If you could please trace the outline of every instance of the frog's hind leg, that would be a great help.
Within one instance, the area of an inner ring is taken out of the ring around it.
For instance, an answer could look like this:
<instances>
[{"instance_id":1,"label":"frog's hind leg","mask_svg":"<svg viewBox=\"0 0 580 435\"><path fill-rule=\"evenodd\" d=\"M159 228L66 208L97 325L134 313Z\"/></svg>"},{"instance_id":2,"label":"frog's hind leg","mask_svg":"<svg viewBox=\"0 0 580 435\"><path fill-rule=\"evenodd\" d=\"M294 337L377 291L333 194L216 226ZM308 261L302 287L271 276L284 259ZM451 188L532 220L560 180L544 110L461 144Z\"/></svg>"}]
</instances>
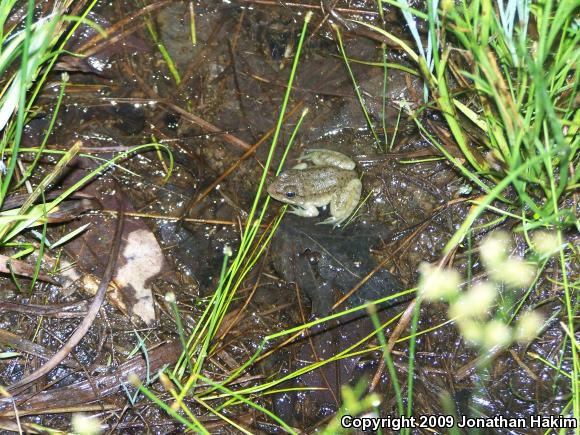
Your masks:
<instances>
[{"instance_id":1,"label":"frog's hind leg","mask_svg":"<svg viewBox=\"0 0 580 435\"><path fill-rule=\"evenodd\" d=\"M354 161L344 154L336 151L323 149L311 149L305 151L303 155L297 160L300 162L310 161L314 166L333 166L347 170L353 170L356 165Z\"/></svg>"},{"instance_id":2,"label":"frog's hind leg","mask_svg":"<svg viewBox=\"0 0 580 435\"><path fill-rule=\"evenodd\" d=\"M335 193L330 203L330 217L321 223L324 224L331 224L335 226L341 225L353 212L356 208L360 199L362 190L362 183L357 177L348 183L346 187Z\"/></svg>"}]
</instances>

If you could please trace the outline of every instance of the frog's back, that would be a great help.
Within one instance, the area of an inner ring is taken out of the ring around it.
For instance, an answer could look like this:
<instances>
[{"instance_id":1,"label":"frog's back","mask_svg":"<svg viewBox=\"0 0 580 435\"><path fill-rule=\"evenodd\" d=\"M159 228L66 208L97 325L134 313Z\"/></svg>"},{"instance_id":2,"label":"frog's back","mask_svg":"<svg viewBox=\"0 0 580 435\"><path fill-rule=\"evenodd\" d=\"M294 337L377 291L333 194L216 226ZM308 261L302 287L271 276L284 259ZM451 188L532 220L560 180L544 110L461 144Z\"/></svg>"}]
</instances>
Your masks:
<instances>
[{"instance_id":1,"label":"frog's back","mask_svg":"<svg viewBox=\"0 0 580 435\"><path fill-rule=\"evenodd\" d=\"M357 173L352 170L341 169L334 166L316 166L310 168L306 171L298 170L290 170L293 176L300 181L301 192L299 192L300 196L307 197L312 197L318 195L325 195L330 194L343 187L351 180L357 177Z\"/></svg>"}]
</instances>

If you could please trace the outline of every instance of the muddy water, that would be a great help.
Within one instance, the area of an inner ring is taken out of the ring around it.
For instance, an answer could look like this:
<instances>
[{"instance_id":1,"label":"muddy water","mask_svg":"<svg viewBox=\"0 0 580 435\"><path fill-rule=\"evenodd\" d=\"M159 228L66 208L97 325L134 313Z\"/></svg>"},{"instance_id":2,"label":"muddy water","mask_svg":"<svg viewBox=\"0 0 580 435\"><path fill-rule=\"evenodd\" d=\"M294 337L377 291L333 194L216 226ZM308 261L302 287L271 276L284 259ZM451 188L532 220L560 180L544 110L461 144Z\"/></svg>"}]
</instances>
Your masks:
<instances>
[{"instance_id":1,"label":"muddy water","mask_svg":"<svg viewBox=\"0 0 580 435\"><path fill-rule=\"evenodd\" d=\"M160 339L175 335L175 328L161 297L170 289L175 293L187 328L191 328L217 284L225 246L238 247L239 225L247 216L267 152L269 140L206 194L206 189L275 126L305 11L314 11L289 108L291 113L282 131L281 144L285 145L303 108L310 109L289 156L289 164L307 148L328 148L347 154L357 161L366 200L352 225L342 230L321 229L310 222L287 216L270 252L263 258L240 291L242 302L259 278L259 284L249 306L221 349L241 365L265 335L332 312L332 306L355 285L340 274L357 267L361 278L381 262L385 264L364 295L356 293L345 302L344 309L413 286L420 261L436 261L444 245L467 211L459 191L465 184L443 160L410 164L417 152L433 150L421 137L400 105L421 106L422 86L415 76L389 68L385 110L386 139L383 129L383 69L355 63L351 65L379 139L372 136L333 36L315 1L306 6L281 6L275 2L150 2L148 13L140 16L141 6L131 1L99 2L94 12L107 24L128 16L126 42L102 50L89 69L69 65L71 80L50 145L63 148L77 139L93 149L129 147L155 139L171 148L176 166L169 181L158 154L150 151L126 163L139 177L116 170L110 174L119 184L99 180L98 189L104 195L112 195L121 184L127 199L140 214L177 217L181 220L154 218L145 220L161 243L168 266L155 285L159 319L152 334ZM458 381L453 374L477 355L464 345L450 324L417 339L414 411L418 414L447 413L440 397L448 394L455 412L469 414L476 408L484 413L517 416L557 410L561 403L547 392L548 382L533 382L525 370L505 354L487 371L469 373ZM377 411L384 416L395 412L391 379L380 371L380 353L373 352L360 357L345 359L333 366L333 381L319 385L329 374L313 372L289 386L326 387L326 392L277 395L258 400L302 430L324 424L341 403L340 384L373 379L383 402ZM308 348L302 342L285 348L251 370L268 378L296 370L307 360L331 356L366 334L372 326L347 319L347 326L338 325ZM359 60L379 62L383 55L376 43L356 35L343 35L348 55ZM347 16L377 22L375 1L337 2ZM434 305L422 308L420 329L446 321L446 307ZM393 354L401 382L406 378L407 342L396 344ZM31 124L28 142L33 145L51 116L48 112ZM401 16L387 9L386 21L390 31L405 37ZM401 298L381 314L387 318L405 310L409 299ZM274 424L261 415L250 424L253 430L274 431ZM316 280L305 280L288 269L293 258L300 270L315 271ZM129 348L134 338L110 336L109 347ZM111 317L112 330L132 330L122 316ZM388 50L388 61L411 66L400 52ZM191 45L190 5L195 11L197 45ZM166 48L179 77L171 71L154 41ZM48 108L54 104L54 93L48 92L41 98ZM155 36L145 28L144 17L151 21ZM343 253L338 266L326 260ZM274 217L280 204L273 203L268 218ZM156 412L141 408L147 421ZM276 151L275 162L282 156L283 145ZM438 123L437 114L426 114L433 122ZM353 243L344 244L343 237L352 237ZM467 260L459 255L458 268ZM547 369L534 366L539 375ZM239 408L240 419L248 410ZM384 330L388 338L393 326Z\"/></svg>"}]
</instances>

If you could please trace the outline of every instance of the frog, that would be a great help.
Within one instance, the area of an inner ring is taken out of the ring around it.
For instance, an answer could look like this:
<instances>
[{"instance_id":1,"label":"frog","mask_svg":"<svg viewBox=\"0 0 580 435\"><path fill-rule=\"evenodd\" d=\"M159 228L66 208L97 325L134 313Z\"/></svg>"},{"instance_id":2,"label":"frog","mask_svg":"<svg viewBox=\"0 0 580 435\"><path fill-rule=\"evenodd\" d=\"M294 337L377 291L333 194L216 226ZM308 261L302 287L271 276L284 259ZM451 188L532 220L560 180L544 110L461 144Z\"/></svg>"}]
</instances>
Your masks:
<instances>
[{"instance_id":1,"label":"frog","mask_svg":"<svg viewBox=\"0 0 580 435\"><path fill-rule=\"evenodd\" d=\"M291 169L284 171L273 181L269 185L267 190L271 197L279 201L293 206L290 212L302 217L315 217L319 215L318 207L330 206L330 217L319 224L331 224L335 227L341 226L348 217L354 212L361 198L362 184L355 169L356 163L349 157L339 152L325 149L309 149L298 159L299 163Z\"/></svg>"}]
</instances>

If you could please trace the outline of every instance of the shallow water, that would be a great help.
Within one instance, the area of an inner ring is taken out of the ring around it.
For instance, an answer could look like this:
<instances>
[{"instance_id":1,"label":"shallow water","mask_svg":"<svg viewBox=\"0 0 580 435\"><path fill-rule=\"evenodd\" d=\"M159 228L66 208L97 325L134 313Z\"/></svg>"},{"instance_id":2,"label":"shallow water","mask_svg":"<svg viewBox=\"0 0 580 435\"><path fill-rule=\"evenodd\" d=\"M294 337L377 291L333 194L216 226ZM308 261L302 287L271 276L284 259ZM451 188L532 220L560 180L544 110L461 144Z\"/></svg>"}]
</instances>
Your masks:
<instances>
[{"instance_id":1,"label":"shallow water","mask_svg":"<svg viewBox=\"0 0 580 435\"><path fill-rule=\"evenodd\" d=\"M380 298L401 287L413 287L420 262L435 262L469 208L460 192L465 182L443 161L411 163L417 152L434 150L417 132L414 121L400 111L401 104L421 105L422 86L412 75L389 69L385 116L386 138L382 129L382 68L351 64L380 143L371 134L332 34L316 3L283 7L274 2L161 2L148 4L149 14L140 15L141 7L132 1L99 2L94 12L108 24L135 15L125 24L126 38L97 54L99 71L72 72L64 104L48 146L64 150L77 138L106 158L119 149L157 140L171 148L176 164L170 180L157 153L149 151L124 163L139 176L116 169L94 183L95 193L112 197L122 188L126 202L137 212L152 215L143 221L155 234L168 264L153 285L158 321L147 333L151 343L177 335L170 311L162 299L168 289L175 293L187 329L191 330L218 283L225 245L237 249L241 225L247 216L267 154L269 138L206 195L205 190L276 124L305 10L314 11L285 122L274 161L278 163L301 110L310 109L289 155L288 166L307 148L328 148L345 153L357 161L366 200L346 233L354 234L352 246L344 247L330 236L315 245L301 244L317 231L313 223L287 216L272 248L248 276L232 309L241 307L255 282L260 281L252 300L219 348L229 359L210 368L218 377L248 359L265 335L303 323L314 315L328 315L331 305L354 284L342 282L342 267L325 267L323 281L301 281L286 270L291 259L311 254L315 272L321 273L319 260L335 250L359 255L366 262L362 276L380 262L385 266L366 289ZM417 415L448 413L440 397L448 395L456 412L511 416L558 413L565 402L559 383L545 366L527 356L524 348L514 348L525 365L505 351L486 369L469 371L459 380L454 375L478 355L462 342L453 325L446 325L416 339L414 411ZM376 377L376 391L382 396L380 414L395 415L392 386L388 376L380 371L381 352L373 352L362 357L345 359L330 368L336 375L323 394L263 397L258 400L304 430L324 424L340 403L340 383ZM136 342L130 321L109 305L106 316L78 351L80 363L123 360ZM267 378L292 372L316 357L325 356L356 341L363 335L337 326L333 336L322 335L308 356L302 342L279 350L276 356L251 369ZM152 431L165 434L174 428L172 421L142 401L122 418L120 427L144 428L133 420L138 411L146 423L163 422ZM360 36L343 34L347 53L355 59L379 62L382 55L376 43ZM47 89L40 100L47 110L29 125L26 145L35 146L48 122L55 95ZM338 2L346 16L377 20L374 1ZM447 321L444 305L423 306L419 326L420 330ZM563 336L554 330L530 349L544 355L554 355ZM0 326L24 333L35 329L29 320L2 313ZM406 379L408 341L396 344L393 354L401 383ZM160 43L165 47L180 77L177 81L143 22L148 16ZM405 36L400 15L386 8L390 31ZM261 415L246 424L253 430L275 431L273 423ZM59 339L71 330L66 321L49 325ZM190 35L190 5L194 5L197 42L193 47ZM23 369L14 365L2 368L3 383ZM388 52L389 61L410 65L399 51ZM316 373L299 378L300 385L319 382ZM249 410L239 406L231 414L243 421ZM26 302L24 296L3 289L6 298ZM372 297L355 292L351 307ZM390 308L390 316L405 311L406 302ZM231 431L208 417L206 421L218 431ZM465 269L468 258L458 254L456 267ZM45 300L63 301L53 287ZM281 204L273 202L267 219L273 218ZM345 286L330 285L333 273ZM52 347L54 339L46 336L42 343ZM43 424L61 424L59 420L46 419ZM384 330L387 338L397 323ZM438 114L427 114L435 123Z\"/></svg>"}]
</instances>

